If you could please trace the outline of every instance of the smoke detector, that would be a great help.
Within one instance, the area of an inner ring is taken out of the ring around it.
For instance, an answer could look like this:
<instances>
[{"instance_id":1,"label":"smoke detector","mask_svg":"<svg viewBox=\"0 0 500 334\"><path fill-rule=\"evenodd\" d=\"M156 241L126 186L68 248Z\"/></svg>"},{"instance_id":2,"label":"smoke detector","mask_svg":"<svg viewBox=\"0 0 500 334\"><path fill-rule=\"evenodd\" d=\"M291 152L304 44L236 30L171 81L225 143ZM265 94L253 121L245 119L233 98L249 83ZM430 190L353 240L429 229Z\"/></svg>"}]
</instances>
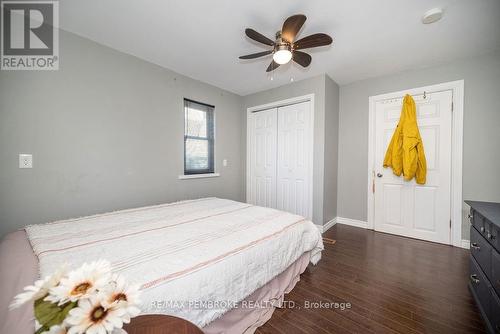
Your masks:
<instances>
[{"instance_id":1,"label":"smoke detector","mask_svg":"<svg viewBox=\"0 0 500 334\"><path fill-rule=\"evenodd\" d=\"M443 10L440 8L435 8L431 9L424 14L422 18L422 23L425 24L430 24L438 21L442 18L443 14Z\"/></svg>"}]
</instances>

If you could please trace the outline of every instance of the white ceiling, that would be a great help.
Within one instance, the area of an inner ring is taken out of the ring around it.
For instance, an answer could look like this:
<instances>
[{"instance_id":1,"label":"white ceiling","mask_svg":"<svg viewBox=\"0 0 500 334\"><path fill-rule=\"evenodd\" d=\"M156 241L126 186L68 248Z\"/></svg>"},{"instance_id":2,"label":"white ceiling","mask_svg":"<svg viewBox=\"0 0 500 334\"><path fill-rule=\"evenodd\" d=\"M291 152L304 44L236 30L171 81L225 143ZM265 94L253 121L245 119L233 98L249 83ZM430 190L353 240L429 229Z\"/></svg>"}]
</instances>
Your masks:
<instances>
[{"instance_id":1,"label":"white ceiling","mask_svg":"<svg viewBox=\"0 0 500 334\"><path fill-rule=\"evenodd\" d=\"M245 95L288 83L291 79L298 80L325 73L341 85L364 79L411 69L426 67L453 60L500 50L500 0L490 0L279 0L115 0L60 0L60 22L61 28L191 77L241 95ZM249 61L239 61L237 56L265 50L265 46L253 42L244 36L244 28L250 27L272 38L287 17L301 12L308 17L299 37L318 32L329 33L334 39L333 46L311 50L313 62L306 70L295 64L288 64L275 71L272 79L265 71L272 57ZM424 12L433 7L442 7L445 13L442 20L432 25L424 25L419 21Z\"/></svg>"}]
</instances>

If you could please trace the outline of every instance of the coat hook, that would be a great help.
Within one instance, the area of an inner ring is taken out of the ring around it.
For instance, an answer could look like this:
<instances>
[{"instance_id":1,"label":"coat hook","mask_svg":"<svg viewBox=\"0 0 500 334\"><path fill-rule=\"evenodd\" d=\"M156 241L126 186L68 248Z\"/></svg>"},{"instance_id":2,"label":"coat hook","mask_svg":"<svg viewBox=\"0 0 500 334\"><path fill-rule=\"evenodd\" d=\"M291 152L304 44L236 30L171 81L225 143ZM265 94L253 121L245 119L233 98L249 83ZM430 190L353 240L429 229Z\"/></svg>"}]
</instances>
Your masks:
<instances>
[{"instance_id":1,"label":"coat hook","mask_svg":"<svg viewBox=\"0 0 500 334\"><path fill-rule=\"evenodd\" d=\"M425 100L426 98L426 92L424 90L423 97Z\"/></svg>"}]
</instances>

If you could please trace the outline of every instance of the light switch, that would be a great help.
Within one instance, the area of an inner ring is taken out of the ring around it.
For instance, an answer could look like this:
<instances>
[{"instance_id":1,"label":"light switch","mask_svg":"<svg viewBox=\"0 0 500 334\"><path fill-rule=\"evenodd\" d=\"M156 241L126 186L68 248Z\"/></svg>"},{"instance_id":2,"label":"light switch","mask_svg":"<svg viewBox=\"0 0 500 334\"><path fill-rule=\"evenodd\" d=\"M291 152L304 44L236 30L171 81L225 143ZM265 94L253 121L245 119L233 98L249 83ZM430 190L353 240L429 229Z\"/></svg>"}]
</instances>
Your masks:
<instances>
[{"instance_id":1,"label":"light switch","mask_svg":"<svg viewBox=\"0 0 500 334\"><path fill-rule=\"evenodd\" d=\"M225 159L221 162L223 162L223 166L226 167L227 167L228 162L227 159Z\"/></svg>"},{"instance_id":2,"label":"light switch","mask_svg":"<svg viewBox=\"0 0 500 334\"><path fill-rule=\"evenodd\" d=\"M33 168L33 158L31 154L19 154L19 168Z\"/></svg>"}]
</instances>

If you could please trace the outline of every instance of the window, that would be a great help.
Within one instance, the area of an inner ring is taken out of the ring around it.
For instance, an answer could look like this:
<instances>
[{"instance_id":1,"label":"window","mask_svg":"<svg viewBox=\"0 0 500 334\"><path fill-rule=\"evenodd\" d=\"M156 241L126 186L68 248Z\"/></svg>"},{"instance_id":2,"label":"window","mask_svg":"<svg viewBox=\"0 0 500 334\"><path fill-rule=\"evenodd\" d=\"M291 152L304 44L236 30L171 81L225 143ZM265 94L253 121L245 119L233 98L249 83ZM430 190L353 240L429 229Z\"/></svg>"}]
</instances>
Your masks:
<instances>
[{"instance_id":1,"label":"window","mask_svg":"<svg viewBox=\"0 0 500 334\"><path fill-rule=\"evenodd\" d=\"M185 124L184 141L184 173L185 175L214 173L214 106L209 105L193 101L188 99L184 99Z\"/></svg>"}]
</instances>

